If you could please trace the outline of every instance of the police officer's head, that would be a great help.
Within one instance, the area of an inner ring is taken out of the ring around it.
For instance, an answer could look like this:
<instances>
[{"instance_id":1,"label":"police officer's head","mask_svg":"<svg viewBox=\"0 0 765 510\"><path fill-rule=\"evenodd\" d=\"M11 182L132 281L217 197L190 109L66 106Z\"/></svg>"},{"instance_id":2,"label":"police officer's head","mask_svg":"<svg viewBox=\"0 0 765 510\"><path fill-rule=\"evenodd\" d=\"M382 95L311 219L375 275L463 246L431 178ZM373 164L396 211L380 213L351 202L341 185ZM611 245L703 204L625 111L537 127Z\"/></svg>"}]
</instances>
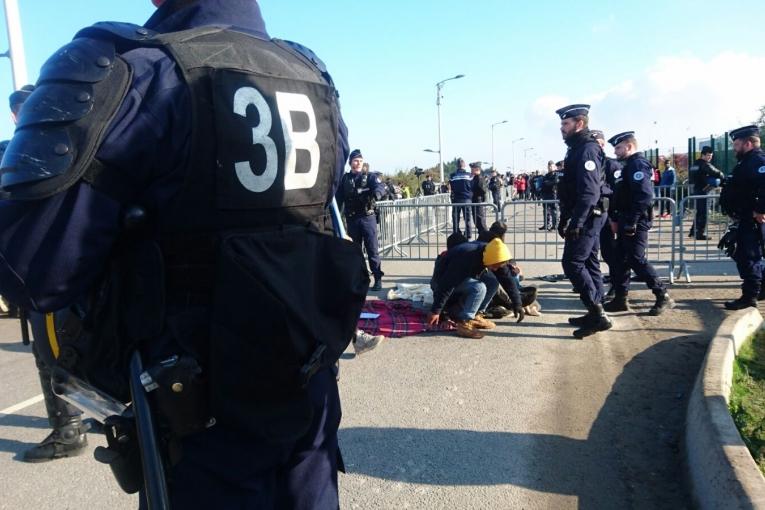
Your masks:
<instances>
[{"instance_id":1,"label":"police officer's head","mask_svg":"<svg viewBox=\"0 0 765 510\"><path fill-rule=\"evenodd\" d=\"M560 171L564 169L564 161L558 161L556 164L556 168Z\"/></svg>"},{"instance_id":2,"label":"police officer's head","mask_svg":"<svg viewBox=\"0 0 765 510\"><path fill-rule=\"evenodd\" d=\"M633 131L628 131L616 135L609 139L609 143L614 147L614 152L619 160L625 160L637 152L638 148L638 144Z\"/></svg>"},{"instance_id":3,"label":"police officer's head","mask_svg":"<svg viewBox=\"0 0 765 510\"><path fill-rule=\"evenodd\" d=\"M713 158L713 149L709 146L704 146L701 151L701 159L706 160L704 161L710 162Z\"/></svg>"},{"instance_id":4,"label":"police officer's head","mask_svg":"<svg viewBox=\"0 0 765 510\"><path fill-rule=\"evenodd\" d=\"M460 169L466 170L467 169L467 165L466 161L462 158L458 158L457 161L457 168Z\"/></svg>"},{"instance_id":5,"label":"police officer's head","mask_svg":"<svg viewBox=\"0 0 765 510\"><path fill-rule=\"evenodd\" d=\"M588 128L590 105L582 104L575 104L567 106L556 111L561 120L561 125L560 130L564 140L568 140L576 134Z\"/></svg>"},{"instance_id":6,"label":"police officer's head","mask_svg":"<svg viewBox=\"0 0 765 510\"><path fill-rule=\"evenodd\" d=\"M364 162L363 155L359 149L355 149L350 153L349 160L349 164L352 172L357 173L361 173Z\"/></svg>"},{"instance_id":7,"label":"police officer's head","mask_svg":"<svg viewBox=\"0 0 765 510\"><path fill-rule=\"evenodd\" d=\"M737 157L740 158L755 149L759 149L761 145L759 126L754 125L750 125L731 131L730 136L733 142L733 149Z\"/></svg>"},{"instance_id":8,"label":"police officer's head","mask_svg":"<svg viewBox=\"0 0 765 510\"><path fill-rule=\"evenodd\" d=\"M591 130L590 132L594 140L603 148L605 147L606 141L603 131L599 130Z\"/></svg>"},{"instance_id":9,"label":"police officer's head","mask_svg":"<svg viewBox=\"0 0 765 510\"><path fill-rule=\"evenodd\" d=\"M551 160L549 160L547 165L548 173L554 172L555 170L555 163Z\"/></svg>"},{"instance_id":10,"label":"police officer's head","mask_svg":"<svg viewBox=\"0 0 765 510\"><path fill-rule=\"evenodd\" d=\"M472 175L479 175L481 172L481 164L478 162L474 162L469 164Z\"/></svg>"},{"instance_id":11,"label":"police officer's head","mask_svg":"<svg viewBox=\"0 0 765 510\"><path fill-rule=\"evenodd\" d=\"M35 89L35 85L24 85L18 90L10 94L9 99L9 106L14 124L17 123L19 113L23 104Z\"/></svg>"}]
</instances>

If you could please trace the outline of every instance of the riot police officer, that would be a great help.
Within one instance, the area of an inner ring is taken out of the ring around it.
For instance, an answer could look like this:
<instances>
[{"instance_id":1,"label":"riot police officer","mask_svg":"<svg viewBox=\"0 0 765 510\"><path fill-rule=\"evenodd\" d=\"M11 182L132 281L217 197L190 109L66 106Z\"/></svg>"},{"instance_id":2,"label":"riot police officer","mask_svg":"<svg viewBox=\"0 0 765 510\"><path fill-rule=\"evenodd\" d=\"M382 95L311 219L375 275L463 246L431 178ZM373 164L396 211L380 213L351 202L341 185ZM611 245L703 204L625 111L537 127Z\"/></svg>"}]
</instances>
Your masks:
<instances>
[{"instance_id":1,"label":"riot police officer","mask_svg":"<svg viewBox=\"0 0 765 510\"><path fill-rule=\"evenodd\" d=\"M565 240L562 262L563 269L588 312L584 317L569 318L569 323L580 328L574 331L574 337L581 338L612 328L613 324L605 312L601 303L603 296L603 286L598 255L599 235L606 217L601 200L605 186L603 151L593 138L588 127L590 105L574 104L555 111L561 118L561 133L568 148L564 162L564 171L558 190L561 209L561 216L557 231Z\"/></svg>"},{"instance_id":2,"label":"riot police officer","mask_svg":"<svg viewBox=\"0 0 765 510\"><path fill-rule=\"evenodd\" d=\"M617 221L614 215L615 211L613 207L613 191L615 188L615 180L621 178L622 168L616 159L604 156L605 177L608 191L603 194L603 198L609 202L608 213L608 220L605 222L600 235L600 244L601 256L608 266L609 270L610 288L604 297L604 301L613 299L615 295L614 279L615 275L614 271L616 263L617 249L616 235L613 231L611 225L611 220ZM606 142L603 132L599 130L590 130L593 136L603 150Z\"/></svg>"},{"instance_id":3,"label":"riot police officer","mask_svg":"<svg viewBox=\"0 0 765 510\"><path fill-rule=\"evenodd\" d=\"M421 186L423 194L423 196L431 196L436 194L436 186L433 180L432 175L428 174L423 182Z\"/></svg>"},{"instance_id":4,"label":"riot police officer","mask_svg":"<svg viewBox=\"0 0 765 510\"><path fill-rule=\"evenodd\" d=\"M765 266L763 259L763 239L765 239L765 154L761 148L760 130L757 126L751 125L731 131L730 135L738 162L722 190L720 200L721 210L733 220L732 226L721 241L721 245L726 247L736 263L742 282L741 288L742 294L738 299L724 303L727 310L737 310L749 307L756 307L758 299L765 299L765 294L762 283Z\"/></svg>"},{"instance_id":5,"label":"riot police officer","mask_svg":"<svg viewBox=\"0 0 765 510\"><path fill-rule=\"evenodd\" d=\"M465 224L464 236L469 240L471 237L471 220L472 214L470 205L472 202L473 193L472 189L473 179L471 175L467 170L467 164L463 158L458 158L457 163L457 170L450 176L449 181L450 197L452 205L452 233L461 232L459 227L460 219L461 214Z\"/></svg>"},{"instance_id":6,"label":"riot police officer","mask_svg":"<svg viewBox=\"0 0 765 510\"><path fill-rule=\"evenodd\" d=\"M383 198L386 192L385 186L379 181L376 174L362 173L363 155L359 149L352 151L349 160L351 171L344 175L337 198L338 204L343 208L347 223L348 233L355 243L361 246L362 242L366 250L369 262L370 270L374 278L374 283L370 290L377 291L382 289L381 280L383 275L378 247L378 235L377 222L375 214L375 203Z\"/></svg>"},{"instance_id":7,"label":"riot police officer","mask_svg":"<svg viewBox=\"0 0 765 510\"><path fill-rule=\"evenodd\" d=\"M303 45L270 39L255 0L154 0L160 7L144 26L105 22L83 30L43 65L36 88L21 111L18 126L0 165L0 252L0 292L24 307L40 311L68 310L67 324L47 355L57 367L71 370L126 402L130 397L124 355L138 349L150 376L153 413L164 429L159 444L170 438L169 500L174 508L268 508L325 509L338 507L337 470L341 465L336 435L341 415L334 364L350 342L370 282L359 247L334 235L327 207L337 191L349 150L334 83L320 59ZM184 384L160 376L171 370Z\"/></svg>"},{"instance_id":8,"label":"riot police officer","mask_svg":"<svg viewBox=\"0 0 765 510\"><path fill-rule=\"evenodd\" d=\"M485 204L488 192L486 180L482 174L481 162L474 162L469 165L471 170L472 178L471 188L472 192L472 204ZM477 233L479 235L487 230L486 219L486 210L484 206L478 205L472 206L472 214Z\"/></svg>"},{"instance_id":9,"label":"riot police officer","mask_svg":"<svg viewBox=\"0 0 765 510\"><path fill-rule=\"evenodd\" d=\"M694 195L706 195L709 189L715 186L710 186L710 180L719 179L721 182L725 175L711 164L714 154L713 149L709 146L704 146L701 151L701 156L690 169L691 179L693 187L692 191ZM695 204L696 210L694 222L689 232L689 236L698 240L708 240L706 232L709 205L706 198L695 199Z\"/></svg>"},{"instance_id":10,"label":"riot police officer","mask_svg":"<svg viewBox=\"0 0 765 510\"><path fill-rule=\"evenodd\" d=\"M542 177L541 184L541 199L545 201L553 201L557 199L557 190L559 178L555 165L553 161L548 161L548 172ZM553 202L547 202L543 204L544 224L538 230L548 230L552 231L556 228L558 221L558 205Z\"/></svg>"},{"instance_id":11,"label":"riot police officer","mask_svg":"<svg viewBox=\"0 0 765 510\"><path fill-rule=\"evenodd\" d=\"M653 186L652 181L653 169L650 163L637 151L638 147L633 131L618 134L609 139L617 156L624 166L619 176L614 175L615 187L613 194L613 211L610 218L612 231L617 234L617 253L614 259L615 266L612 271L615 299L605 304L604 309L609 312L629 311L628 296L631 269L643 280L656 297L655 303L648 313L656 317L676 305L670 297L663 283L653 267L647 260L646 252L648 241L648 233L652 226L653 208Z\"/></svg>"},{"instance_id":12,"label":"riot police officer","mask_svg":"<svg viewBox=\"0 0 765 510\"><path fill-rule=\"evenodd\" d=\"M488 187L491 192L492 196L492 200L496 207L498 211L502 209L502 189L504 185L503 179L501 175L500 176L494 168L491 172L491 177L489 180Z\"/></svg>"}]
</instances>

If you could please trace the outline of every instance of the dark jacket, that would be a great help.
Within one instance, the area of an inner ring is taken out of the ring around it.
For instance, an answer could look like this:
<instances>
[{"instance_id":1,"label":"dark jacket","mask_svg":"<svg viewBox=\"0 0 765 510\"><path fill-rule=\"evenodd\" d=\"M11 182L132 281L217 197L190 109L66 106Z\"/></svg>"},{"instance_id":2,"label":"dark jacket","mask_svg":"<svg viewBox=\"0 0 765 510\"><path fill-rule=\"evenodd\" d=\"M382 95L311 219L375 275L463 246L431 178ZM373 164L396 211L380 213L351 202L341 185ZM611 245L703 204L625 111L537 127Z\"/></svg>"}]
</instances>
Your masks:
<instances>
[{"instance_id":1,"label":"dark jacket","mask_svg":"<svg viewBox=\"0 0 765 510\"><path fill-rule=\"evenodd\" d=\"M623 162L624 166L621 175L616 181L616 190L614 194L615 207L617 211L616 215L620 224L629 227L634 227L641 221L650 221L650 214L654 198L653 187L653 168L641 153L635 153Z\"/></svg>"},{"instance_id":2,"label":"dark jacket","mask_svg":"<svg viewBox=\"0 0 765 510\"><path fill-rule=\"evenodd\" d=\"M581 228L590 216L592 211L598 204L605 189L604 155L600 146L592 137L590 131L586 129L574 135L566 142L569 147L565 159L563 176L559 184L558 191L560 202L562 220L568 220L571 228Z\"/></svg>"},{"instance_id":3,"label":"dark jacket","mask_svg":"<svg viewBox=\"0 0 765 510\"><path fill-rule=\"evenodd\" d=\"M482 203L486 202L486 198L488 193L488 189L486 179L480 174L473 176L472 181L472 203Z\"/></svg>"},{"instance_id":4,"label":"dark jacket","mask_svg":"<svg viewBox=\"0 0 765 510\"><path fill-rule=\"evenodd\" d=\"M483 264L483 253L486 243L480 242L471 242L461 244L449 250L440 256L440 260L435 268L431 284L434 290L434 302L431 309L432 313L440 313L454 290L458 286L465 280L469 278L478 278L483 271L488 271ZM521 300L517 281L512 277L509 266L506 265L494 273L500 284L510 297L514 305L520 306Z\"/></svg>"},{"instance_id":5,"label":"dark jacket","mask_svg":"<svg viewBox=\"0 0 765 510\"><path fill-rule=\"evenodd\" d=\"M460 169L451 175L449 182L451 193L451 201L454 203L468 203L472 201L473 194L472 189L472 177L470 173Z\"/></svg>"}]
</instances>

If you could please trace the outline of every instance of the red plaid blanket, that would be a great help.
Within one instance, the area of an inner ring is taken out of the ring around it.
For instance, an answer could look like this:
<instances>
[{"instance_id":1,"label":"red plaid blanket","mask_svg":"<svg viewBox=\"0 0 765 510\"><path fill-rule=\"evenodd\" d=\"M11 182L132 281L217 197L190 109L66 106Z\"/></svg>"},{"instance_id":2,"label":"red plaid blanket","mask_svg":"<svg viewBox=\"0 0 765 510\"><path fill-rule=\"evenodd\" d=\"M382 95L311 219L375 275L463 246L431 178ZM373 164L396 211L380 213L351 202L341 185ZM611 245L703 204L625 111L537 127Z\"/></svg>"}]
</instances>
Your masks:
<instances>
[{"instance_id":1,"label":"red plaid blanket","mask_svg":"<svg viewBox=\"0 0 765 510\"><path fill-rule=\"evenodd\" d=\"M452 322L442 322L432 328L428 326L429 311L415 308L410 301L387 301L377 300L366 302L362 311L381 315L376 319L359 319L357 328L375 336L380 334L390 338L397 338L415 335L425 332L433 332L448 331L456 329Z\"/></svg>"}]
</instances>

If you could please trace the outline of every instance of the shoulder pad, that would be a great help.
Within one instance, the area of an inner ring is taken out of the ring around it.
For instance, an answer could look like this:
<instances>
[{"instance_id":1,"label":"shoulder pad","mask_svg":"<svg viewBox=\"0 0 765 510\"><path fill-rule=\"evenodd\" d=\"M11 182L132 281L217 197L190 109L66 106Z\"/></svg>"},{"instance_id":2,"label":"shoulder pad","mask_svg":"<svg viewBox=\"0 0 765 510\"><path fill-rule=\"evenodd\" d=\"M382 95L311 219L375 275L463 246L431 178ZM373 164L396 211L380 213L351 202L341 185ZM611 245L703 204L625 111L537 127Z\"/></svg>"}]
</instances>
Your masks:
<instances>
[{"instance_id":1,"label":"shoulder pad","mask_svg":"<svg viewBox=\"0 0 765 510\"><path fill-rule=\"evenodd\" d=\"M139 43L144 44L158 35L157 32L141 26L129 23L115 22L108 22L98 22L91 26L84 29L77 33L76 38L84 37L111 40L118 43L122 42L129 43Z\"/></svg>"},{"instance_id":2,"label":"shoulder pad","mask_svg":"<svg viewBox=\"0 0 765 510\"><path fill-rule=\"evenodd\" d=\"M321 74L326 79L328 83L334 87L334 83L328 71L324 62L310 49L296 42L278 39L273 39L273 42L280 46L291 50L310 62Z\"/></svg>"},{"instance_id":3,"label":"shoulder pad","mask_svg":"<svg viewBox=\"0 0 765 510\"><path fill-rule=\"evenodd\" d=\"M35 90L21 108L15 133L7 148L0 167L0 188L6 198L28 200L45 198L68 188L81 178L93 161L107 128L125 97L131 80L131 69L117 54L113 43L100 39L78 38L62 48L44 64Z\"/></svg>"}]
</instances>

